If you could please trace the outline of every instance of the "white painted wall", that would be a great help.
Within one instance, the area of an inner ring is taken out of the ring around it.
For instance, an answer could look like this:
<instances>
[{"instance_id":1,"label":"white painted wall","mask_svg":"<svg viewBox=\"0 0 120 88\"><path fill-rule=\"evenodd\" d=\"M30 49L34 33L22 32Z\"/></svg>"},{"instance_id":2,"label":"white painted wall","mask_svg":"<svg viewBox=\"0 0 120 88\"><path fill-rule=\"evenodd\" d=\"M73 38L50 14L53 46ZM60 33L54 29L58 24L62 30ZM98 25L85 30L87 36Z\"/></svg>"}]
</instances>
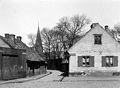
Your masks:
<instances>
[{"instance_id":1,"label":"white painted wall","mask_svg":"<svg viewBox=\"0 0 120 88\"><path fill-rule=\"evenodd\" d=\"M70 60L69 67L69 71L70 73L74 72L78 72L86 70L94 71L98 70L96 71L100 70L98 71L120 71L120 44L111 36L98 24L97 26L96 24L96 27L92 29L79 41L72 47L71 48L69 51L69 53L76 53L76 56L71 56L69 62ZM78 63L77 59L78 61L77 57L80 56L84 56L82 55L86 55L90 56L88 55L94 56L94 67L78 67ZM109 55L118 56L118 67L102 67L102 56L111 56ZM102 34L102 45L95 45L94 42L94 35L92 34Z\"/></svg>"}]
</instances>

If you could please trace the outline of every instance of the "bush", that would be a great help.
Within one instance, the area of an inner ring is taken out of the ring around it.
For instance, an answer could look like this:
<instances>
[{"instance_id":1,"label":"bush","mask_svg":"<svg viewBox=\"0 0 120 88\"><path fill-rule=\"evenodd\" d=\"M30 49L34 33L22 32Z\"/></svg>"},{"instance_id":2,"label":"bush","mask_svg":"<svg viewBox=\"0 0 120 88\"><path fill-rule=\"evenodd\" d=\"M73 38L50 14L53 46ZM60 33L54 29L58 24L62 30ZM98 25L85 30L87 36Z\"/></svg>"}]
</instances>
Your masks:
<instances>
[{"instance_id":1,"label":"bush","mask_svg":"<svg viewBox=\"0 0 120 88\"><path fill-rule=\"evenodd\" d=\"M112 76L112 72L107 72L95 71L96 72L91 72L89 76L98 77L107 77Z\"/></svg>"},{"instance_id":2,"label":"bush","mask_svg":"<svg viewBox=\"0 0 120 88\"><path fill-rule=\"evenodd\" d=\"M111 75L116 76L120 76L120 72L113 72L113 74Z\"/></svg>"}]
</instances>

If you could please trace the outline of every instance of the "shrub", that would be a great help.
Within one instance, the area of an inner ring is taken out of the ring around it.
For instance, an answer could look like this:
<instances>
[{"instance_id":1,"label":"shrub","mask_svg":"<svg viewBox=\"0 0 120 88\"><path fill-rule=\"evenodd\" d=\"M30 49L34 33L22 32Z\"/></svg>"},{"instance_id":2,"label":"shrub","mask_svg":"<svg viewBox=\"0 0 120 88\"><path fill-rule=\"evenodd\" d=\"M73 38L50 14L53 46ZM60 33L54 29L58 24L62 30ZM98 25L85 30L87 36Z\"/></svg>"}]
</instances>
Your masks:
<instances>
[{"instance_id":1,"label":"shrub","mask_svg":"<svg viewBox=\"0 0 120 88\"><path fill-rule=\"evenodd\" d=\"M119 76L120 74L120 72L113 72L113 74L111 75L115 76Z\"/></svg>"}]
</instances>

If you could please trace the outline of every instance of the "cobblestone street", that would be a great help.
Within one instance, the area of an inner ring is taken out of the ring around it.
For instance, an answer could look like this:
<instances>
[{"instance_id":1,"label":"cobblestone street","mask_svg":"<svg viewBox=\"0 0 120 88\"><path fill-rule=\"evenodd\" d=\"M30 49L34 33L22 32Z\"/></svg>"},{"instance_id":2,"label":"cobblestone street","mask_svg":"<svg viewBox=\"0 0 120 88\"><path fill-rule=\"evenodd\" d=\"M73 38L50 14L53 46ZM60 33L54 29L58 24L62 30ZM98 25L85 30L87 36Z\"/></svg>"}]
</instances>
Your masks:
<instances>
[{"instance_id":1,"label":"cobblestone street","mask_svg":"<svg viewBox=\"0 0 120 88\"><path fill-rule=\"evenodd\" d=\"M87 81L73 82L44 82L32 81L30 82L21 83L17 83L11 84L1 85L0 88L120 88L120 83L119 85L120 81Z\"/></svg>"},{"instance_id":2,"label":"cobblestone street","mask_svg":"<svg viewBox=\"0 0 120 88\"><path fill-rule=\"evenodd\" d=\"M86 76L86 79L84 76L81 80L81 77L65 77L62 81L61 83L60 81L62 78L62 76L60 76L61 72L57 71L53 70L55 71L50 71L53 73L51 74L50 74L44 77L40 78L35 77L37 78L36 79L28 81L18 83L16 82L15 84L15 82L0 84L0 88L120 88L120 83L119 78L115 77L117 78L111 78L105 79L107 78L101 78L103 80L99 80L101 79L99 78L96 79L95 77L93 81L91 76L91 79L89 76L88 80Z\"/></svg>"}]
</instances>

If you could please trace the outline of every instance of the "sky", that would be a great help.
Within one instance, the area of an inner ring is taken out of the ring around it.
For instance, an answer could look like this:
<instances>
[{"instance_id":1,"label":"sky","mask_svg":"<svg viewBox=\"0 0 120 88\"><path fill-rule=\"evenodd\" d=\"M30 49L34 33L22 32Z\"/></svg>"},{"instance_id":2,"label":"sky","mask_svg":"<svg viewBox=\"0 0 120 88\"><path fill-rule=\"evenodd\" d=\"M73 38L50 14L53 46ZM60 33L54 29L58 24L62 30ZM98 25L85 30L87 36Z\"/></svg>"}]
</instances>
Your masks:
<instances>
[{"instance_id":1,"label":"sky","mask_svg":"<svg viewBox=\"0 0 120 88\"><path fill-rule=\"evenodd\" d=\"M96 22L103 26L107 25L110 27L108 28L113 28L116 23L120 23L120 0L0 0L0 35L4 36L5 33L15 34L17 36L22 36L22 39L27 45L29 41L27 35L31 33L34 33L34 35L37 31L38 25L39 24L40 31L42 28L46 27L51 29L53 27L59 22L59 19L65 16L70 17L76 14L82 15L83 14L84 14L89 18L91 19L93 23L97 23Z\"/></svg>"}]
</instances>

